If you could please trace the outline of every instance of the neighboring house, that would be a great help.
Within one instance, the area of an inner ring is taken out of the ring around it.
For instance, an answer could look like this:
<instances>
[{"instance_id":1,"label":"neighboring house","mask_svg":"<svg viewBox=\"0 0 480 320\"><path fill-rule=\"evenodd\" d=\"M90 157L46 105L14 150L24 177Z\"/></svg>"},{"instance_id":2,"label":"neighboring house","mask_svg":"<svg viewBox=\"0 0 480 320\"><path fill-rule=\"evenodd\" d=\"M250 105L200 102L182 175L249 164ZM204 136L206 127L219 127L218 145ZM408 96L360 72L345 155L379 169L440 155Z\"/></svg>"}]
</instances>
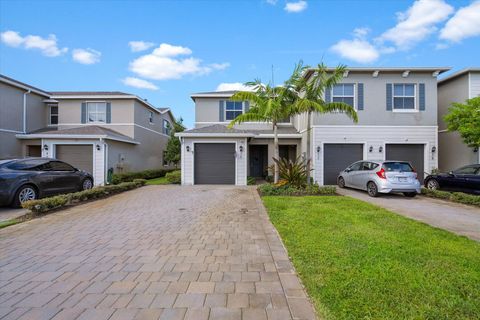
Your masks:
<instances>
[{"instance_id":1,"label":"neighboring house","mask_svg":"<svg viewBox=\"0 0 480 320\"><path fill-rule=\"evenodd\" d=\"M314 115L312 130L307 132L305 114L293 117L280 125L279 132L280 156L292 159L305 154L307 133L311 135L311 156L314 180L320 184L335 184L338 173L356 160L409 160L419 173L419 179L423 181L424 175L438 166L437 145L437 76L450 68L349 68L341 82L325 94L325 101L342 101L351 105L357 110L359 119L357 125L342 113ZM182 183L186 185L211 183L245 185L248 176L263 177L267 174L266 167L272 164L273 148L273 131L270 123L245 123L228 130L227 124L239 114L248 111L249 103L228 101L235 91L194 93L196 128L177 134L182 140ZM309 70L304 76L311 77L313 70Z\"/></svg>"},{"instance_id":2,"label":"neighboring house","mask_svg":"<svg viewBox=\"0 0 480 320\"><path fill-rule=\"evenodd\" d=\"M453 170L465 165L471 164L480 163L480 151L476 148L469 148L462 140L458 132L448 132L446 123L442 118L448 113L448 109L453 102L464 103L468 99L480 96L480 68L467 68L452 74L438 81L438 88L439 106L438 110L439 126L439 170L446 172Z\"/></svg>"},{"instance_id":3,"label":"neighboring house","mask_svg":"<svg viewBox=\"0 0 480 320\"><path fill-rule=\"evenodd\" d=\"M92 173L96 185L102 185L107 180L108 170L112 168L114 172L124 172L158 168L164 166L163 153L168 140L174 118L169 108L156 108L145 100L130 94L119 92L48 92L40 90L4 76L0 76L0 127L1 141L0 158L7 158L31 156L39 156L55 158L65 161L78 168Z\"/></svg>"}]
</instances>

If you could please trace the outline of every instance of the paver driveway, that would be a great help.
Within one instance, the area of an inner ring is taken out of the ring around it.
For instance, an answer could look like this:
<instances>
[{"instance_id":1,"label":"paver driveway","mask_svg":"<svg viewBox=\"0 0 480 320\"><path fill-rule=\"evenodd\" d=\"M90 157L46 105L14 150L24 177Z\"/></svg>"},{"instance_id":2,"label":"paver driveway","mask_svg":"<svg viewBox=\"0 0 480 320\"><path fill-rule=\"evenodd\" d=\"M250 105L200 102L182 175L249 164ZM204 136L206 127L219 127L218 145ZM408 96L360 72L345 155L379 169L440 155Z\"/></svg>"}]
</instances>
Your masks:
<instances>
[{"instance_id":1,"label":"paver driveway","mask_svg":"<svg viewBox=\"0 0 480 320\"><path fill-rule=\"evenodd\" d=\"M253 188L200 186L190 187L168 186L150 186L80 206L25 223L0 230L0 318L5 319L261 319L313 319L315 315L274 228L270 223L258 196Z\"/></svg>"}]
</instances>

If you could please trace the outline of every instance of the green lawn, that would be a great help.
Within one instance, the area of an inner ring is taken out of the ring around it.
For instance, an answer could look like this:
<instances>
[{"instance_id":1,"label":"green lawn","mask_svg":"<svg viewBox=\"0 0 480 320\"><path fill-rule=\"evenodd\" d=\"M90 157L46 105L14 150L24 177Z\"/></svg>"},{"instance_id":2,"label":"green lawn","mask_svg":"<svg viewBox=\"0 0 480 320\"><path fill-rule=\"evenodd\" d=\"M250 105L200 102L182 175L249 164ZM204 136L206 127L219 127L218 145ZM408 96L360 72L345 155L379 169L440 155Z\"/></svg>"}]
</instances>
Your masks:
<instances>
[{"instance_id":1,"label":"green lawn","mask_svg":"<svg viewBox=\"0 0 480 320\"><path fill-rule=\"evenodd\" d=\"M0 224L0 229L2 229L2 228L17 224L23 221L19 220L20 219L11 219L9 220L1 221Z\"/></svg>"},{"instance_id":2,"label":"green lawn","mask_svg":"<svg viewBox=\"0 0 480 320\"><path fill-rule=\"evenodd\" d=\"M166 178L167 177L161 177L159 178L158 178L147 180L146 185L160 185L169 184L169 183Z\"/></svg>"},{"instance_id":3,"label":"green lawn","mask_svg":"<svg viewBox=\"0 0 480 320\"><path fill-rule=\"evenodd\" d=\"M373 205L349 197L331 196L316 197L262 197L271 219L279 232L319 314L326 319L480 319L480 244L466 238L405 218Z\"/></svg>"}]
</instances>

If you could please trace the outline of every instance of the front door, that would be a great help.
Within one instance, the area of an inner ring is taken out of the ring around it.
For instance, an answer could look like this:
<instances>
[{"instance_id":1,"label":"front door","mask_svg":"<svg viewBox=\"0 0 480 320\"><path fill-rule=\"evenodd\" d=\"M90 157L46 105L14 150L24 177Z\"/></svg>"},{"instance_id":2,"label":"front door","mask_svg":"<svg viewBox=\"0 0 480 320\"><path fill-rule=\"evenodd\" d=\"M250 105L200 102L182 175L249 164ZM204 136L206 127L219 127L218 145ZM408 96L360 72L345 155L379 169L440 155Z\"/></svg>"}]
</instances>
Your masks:
<instances>
[{"instance_id":1,"label":"front door","mask_svg":"<svg viewBox=\"0 0 480 320\"><path fill-rule=\"evenodd\" d=\"M249 145L249 156L250 176L255 177L265 177L268 163L268 145Z\"/></svg>"}]
</instances>

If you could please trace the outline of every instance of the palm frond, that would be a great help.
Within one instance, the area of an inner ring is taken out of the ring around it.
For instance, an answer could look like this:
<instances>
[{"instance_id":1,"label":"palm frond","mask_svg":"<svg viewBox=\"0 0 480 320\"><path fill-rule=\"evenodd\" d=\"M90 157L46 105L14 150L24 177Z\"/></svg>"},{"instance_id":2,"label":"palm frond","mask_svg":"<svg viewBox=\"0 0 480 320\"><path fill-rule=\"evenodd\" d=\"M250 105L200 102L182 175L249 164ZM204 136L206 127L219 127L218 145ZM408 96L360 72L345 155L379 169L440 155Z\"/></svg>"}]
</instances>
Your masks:
<instances>
[{"instance_id":1,"label":"palm frond","mask_svg":"<svg viewBox=\"0 0 480 320\"><path fill-rule=\"evenodd\" d=\"M358 122L358 117L357 113L353 107L345 103L341 102L331 102L333 103L328 103L322 106L323 110L318 112L323 113L342 112L350 118L356 123Z\"/></svg>"}]
</instances>

